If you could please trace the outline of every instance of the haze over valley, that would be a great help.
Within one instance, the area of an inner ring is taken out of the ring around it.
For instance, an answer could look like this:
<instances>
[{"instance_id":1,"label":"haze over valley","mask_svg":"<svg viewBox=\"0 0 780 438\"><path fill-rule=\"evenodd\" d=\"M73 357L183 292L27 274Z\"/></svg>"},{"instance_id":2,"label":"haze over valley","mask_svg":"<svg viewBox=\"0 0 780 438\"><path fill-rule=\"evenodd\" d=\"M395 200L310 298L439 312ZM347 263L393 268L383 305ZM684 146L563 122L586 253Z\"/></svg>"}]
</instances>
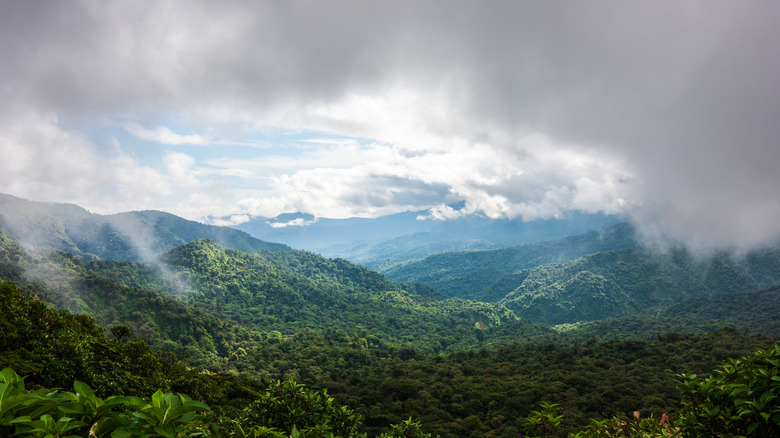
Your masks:
<instances>
[{"instance_id":1,"label":"haze over valley","mask_svg":"<svg viewBox=\"0 0 780 438\"><path fill-rule=\"evenodd\" d=\"M428 437L780 436L780 195L780 122L780 48L779 5L773 2L543 2L205 1L27 2L0 2L0 384L0 435L55 437Z\"/></svg>"}]
</instances>

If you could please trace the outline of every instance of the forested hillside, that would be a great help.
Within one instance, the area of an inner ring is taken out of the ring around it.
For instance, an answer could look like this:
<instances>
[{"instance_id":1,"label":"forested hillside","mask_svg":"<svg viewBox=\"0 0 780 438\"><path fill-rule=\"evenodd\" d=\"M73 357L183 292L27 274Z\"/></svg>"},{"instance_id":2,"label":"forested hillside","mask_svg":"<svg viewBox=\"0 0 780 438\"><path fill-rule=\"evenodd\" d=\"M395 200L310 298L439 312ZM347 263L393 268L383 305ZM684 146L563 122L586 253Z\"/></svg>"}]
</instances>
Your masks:
<instances>
[{"instance_id":1,"label":"forested hillside","mask_svg":"<svg viewBox=\"0 0 780 438\"><path fill-rule=\"evenodd\" d=\"M200 364L222 369L240 366L251 367L251 352L259 343L302 334L303 329L340 333L340 338L379 348L414 346L417 350L433 352L475 347L496 337L532 336L553 331L530 324L515 325L511 334L496 329L503 324L516 321L512 312L497 304L442 298L424 286L394 283L374 272L342 260L325 259L314 254L300 251L247 253L225 248L212 241L198 240L182 246L147 263L100 260L84 260L65 252L29 253L6 235L0 253L5 279L40 284L45 299L60 308L93 315L102 324L127 324L139 335L168 343L171 348L186 347Z\"/></svg>"},{"instance_id":2,"label":"forested hillside","mask_svg":"<svg viewBox=\"0 0 780 438\"><path fill-rule=\"evenodd\" d=\"M720 294L711 296L690 298L660 309L652 315L633 315L622 317L613 317L595 321L556 325L557 334L570 341L584 342L590 339L636 339L649 340L656 339L659 333L703 333L727 327L746 333L759 333L776 336L780 336L780 286L776 285L769 288L733 294Z\"/></svg>"},{"instance_id":3,"label":"forested hillside","mask_svg":"<svg viewBox=\"0 0 780 438\"><path fill-rule=\"evenodd\" d=\"M460 296L482 301L502 303L520 317L549 324L556 324L598 320L650 312L654 315L664 315L662 308L681 309L680 303L688 299L701 300L714 295L740 293L767 287L780 282L780 249L772 247L741 254L725 251L707 254L693 254L683 247L660 249L637 244L628 225L622 224L599 233L591 233L560 240L499 250L446 253L399 265L385 271L389 278L404 281L419 281L447 296Z\"/></svg>"},{"instance_id":4,"label":"forested hillside","mask_svg":"<svg viewBox=\"0 0 780 438\"><path fill-rule=\"evenodd\" d=\"M285 251L291 249L285 245L266 242L256 239L245 233L231 228L211 226L188 220L166 213L154 211L131 212L105 216L94 214L78 206L67 204L49 204L33 202L0 193L0 229L14 238L31 246L55 249L69 252L80 256L119 260L140 260L147 259L198 238L210 238L226 246L250 252L265 249L276 251Z\"/></svg>"},{"instance_id":5,"label":"forested hillside","mask_svg":"<svg viewBox=\"0 0 780 438\"><path fill-rule=\"evenodd\" d=\"M768 286L780 281L780 249L769 249L742 256L720 253L700 259L684 250L674 250L664 253L642 247L634 247L625 250L596 253L567 263L546 265L517 272L504 285L504 291L511 290L499 301L521 316L537 321L556 324L560 323L603 319L607 317L632 314L669 306L679 308L678 304L688 298L701 298L713 295L738 293Z\"/></svg>"},{"instance_id":6,"label":"forested hillside","mask_svg":"<svg viewBox=\"0 0 780 438\"><path fill-rule=\"evenodd\" d=\"M418 282L426 284L446 295L484 301L498 301L513 289L506 290L511 284L511 276L517 271L551 263L562 263L594 252L617 250L636 246L633 230L629 225L623 223L598 231L594 231L560 239L493 250L447 252L428 256L422 259L398 264L381 270L387 277L396 281Z\"/></svg>"},{"instance_id":7,"label":"forested hillside","mask_svg":"<svg viewBox=\"0 0 780 438\"><path fill-rule=\"evenodd\" d=\"M691 429L712 426L705 417L696 419L697 411L686 407L687 397L707 397L693 377L674 373L707 373L729 357L751 353L758 346L768 347L777 340L725 330L697 336L669 334L653 342L615 341L567 345L551 343L516 343L493 349L479 349L437 356L411 350L386 350L334 343L332 337L279 339L263 348L266 353L258 362L272 379L293 377L316 388L327 388L330 396L304 388L293 382L277 382L228 374L204 374L186 367L176 355L154 353L143 340L131 340L127 326L113 326L107 339L89 317L51 310L33 296L41 292L32 285L22 290L6 282L0 286L0 320L4 334L0 347L0 367L10 367L25 376L31 391L42 386L69 388L74 380L76 393L62 393L57 399L49 389L30 394L7 368L0 376L0 391L10 400L27 400L27 405L6 404L0 428L4 433L21 432L36 427L65 427L86 432L90 424L110 412L116 423L94 423L92 430L152 430L166 430L173 435L232 436L248 428L260 433L287 432L326 427L338 436L374 435L389 431L390 436L425 437L424 430L445 437L472 436L510 437L534 434L540 411L562 415L549 425L562 432L582 429L582 436L600 436L590 427L596 419L614 416L632 422L629 411L646 420L655 415L655 423L637 420L632 427L657 428L662 413ZM200 419L172 414L169 420L158 423L134 420L148 418L157 403L161 409L172 403L192 407L180 412L199 412ZM730 427L746 428L755 420L750 413L731 421ZM47 411L59 419L57 424L35 419ZM166 391L185 393L208 404L202 405ZM90 402L95 410L114 395L131 396L115 399L90 415ZM44 407L30 417L22 406ZM156 402L140 399L159 390ZM421 427L410 422L403 424L410 416L423 422ZM681 381L685 383L683 393L675 389ZM286 363L294 368L280 374Z\"/></svg>"},{"instance_id":8,"label":"forested hillside","mask_svg":"<svg viewBox=\"0 0 780 438\"><path fill-rule=\"evenodd\" d=\"M482 272L493 281L491 287L468 296L500 297L500 302L484 302L448 297L421 283L396 283L381 274L348 261L297 250L244 252L200 237L198 226L180 234L194 240L142 261L102 259L77 247L71 251L51 248L52 233L36 248L0 231L0 280L16 282L2 284L4 340L0 344L0 363L27 377L30 385L69 387L74 379L92 387L101 398L115 393L147 396L157 390L183 392L212 406L213 413L202 412L201 421L173 426L210 436L227 436L216 430L238 434L236 418L253 428L277 424L275 433L293 434L289 422L257 416L249 406L287 406L301 398L311 401L299 409L350 413L337 422L348 425L349 435L395 433L416 437L432 432L443 437L540 435L540 418L559 418L553 428L560 435L611 420L638 411L635 427L658 427L658 415L666 413L695 429L701 424L685 406L687 394L676 389L683 372L708 373L722 360L773 345L780 335L780 288L776 283L779 251L769 249L737 258L726 252L698 258L681 249L662 253L635 246L629 227L622 225L597 233L498 251L479 251L429 257L454 276ZM143 213L166 229L176 228L165 215ZM329 391L329 396L302 390L298 383ZM547 263L556 252L568 262ZM509 272L517 263L530 267ZM51 224L66 224L54 215ZM128 420L127 428L143 427ZM140 405L123 405L127 409L141 409Z\"/></svg>"}]
</instances>

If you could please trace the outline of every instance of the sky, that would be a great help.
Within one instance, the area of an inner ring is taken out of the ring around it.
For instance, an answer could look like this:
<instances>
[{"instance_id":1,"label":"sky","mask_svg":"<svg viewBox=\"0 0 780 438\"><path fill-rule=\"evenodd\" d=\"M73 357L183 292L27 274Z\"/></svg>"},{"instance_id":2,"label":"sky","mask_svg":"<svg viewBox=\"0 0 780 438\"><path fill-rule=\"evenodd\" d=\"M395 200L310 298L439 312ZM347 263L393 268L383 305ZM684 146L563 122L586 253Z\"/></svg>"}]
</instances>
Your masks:
<instances>
[{"instance_id":1,"label":"sky","mask_svg":"<svg viewBox=\"0 0 780 438\"><path fill-rule=\"evenodd\" d=\"M694 245L757 246L780 238L780 18L780 3L773 1L560 1L224 1L7 1L0 3L0 192L38 201L75 203L99 214L158 208L190 219L227 224L296 211L329 218L372 217L408 210L429 210L427 220L445 220L471 214L532 220L560 217L573 211L625 215L647 236L681 239Z\"/></svg>"}]
</instances>

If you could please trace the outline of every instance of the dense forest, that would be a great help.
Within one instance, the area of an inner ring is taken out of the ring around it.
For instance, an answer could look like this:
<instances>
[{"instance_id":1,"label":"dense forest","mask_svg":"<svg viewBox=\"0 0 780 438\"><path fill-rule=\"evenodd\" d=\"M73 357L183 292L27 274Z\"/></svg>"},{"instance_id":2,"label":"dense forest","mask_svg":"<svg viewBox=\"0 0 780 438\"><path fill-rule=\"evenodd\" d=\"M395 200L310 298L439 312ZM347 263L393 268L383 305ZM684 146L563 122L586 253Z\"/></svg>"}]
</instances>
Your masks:
<instances>
[{"instance_id":1,"label":"dense forest","mask_svg":"<svg viewBox=\"0 0 780 438\"><path fill-rule=\"evenodd\" d=\"M149 257L108 257L89 252L90 248L128 248L130 235L106 225L90 240L74 239L86 224L103 220L72 207L77 214L64 220L49 210L42 216L32 215L22 237L13 226L0 230L0 283L3 340L0 346L0 432L9 436L86 436L92 426L99 436L385 436L498 437L508 436L696 436L722 430L725 436L774 436L780 415L775 408L780 299L778 251L769 249L736 259L726 252L699 259L681 249L660 254L633 245L625 226L556 241L503 250L445 254L429 258L464 278L480 266L494 270L483 288L452 298L438 284L397 283L376 272L344 260L257 242L242 234L232 234L232 246L199 237L199 227L166 215L134 214L153 224ZM179 414L168 424L152 424L156 414L168 409ZM177 245L153 243L177 235ZM548 262L554 252L569 261ZM713 394L731 386L733 394ZM206 238L216 232L203 224ZM737 409L724 420L722 410Z\"/></svg>"},{"instance_id":2,"label":"dense forest","mask_svg":"<svg viewBox=\"0 0 780 438\"><path fill-rule=\"evenodd\" d=\"M384 351L330 343L328 339L299 339L279 343L264 359L269 367L283 367L282 361L298 366L296 378L283 381L228 373L203 373L186 366L181 356L171 352L155 352L144 340L132 339L128 327L119 325L104 330L89 317L51 309L35 297L36 289L0 284L3 338L0 347L0 396L4 402L0 430L15 436L84 436L90 428L96 436L225 436L243 436L250 430L257 436L317 435L358 436L363 434L394 436L501 436L536 435L550 426L554 435L578 431L579 436L601 436L598 428L620 430L621 423L610 424L609 417L619 418L636 411L632 427L647 431L672 427L660 422L665 417L684 426L673 433L696 433L703 428L720 427L745 432L777 433L776 421L761 421L763 411L774 415L773 403L780 391L776 377L780 362L780 347L771 345L776 339L724 330L703 335L666 334L652 342L626 341L588 342L584 344L519 344L440 355L403 350ZM716 378L727 379L737 389L751 389L731 396L752 407L727 420L710 419L697 403L704 401L714 409L723 401L710 394ZM738 361L727 359L735 354L750 354L757 346L772 347ZM700 379L691 373L707 373L721 363L719 377ZM748 372L769 378L746 385L733 379L757 379ZM73 387L75 392L47 389ZM307 372L316 364L318 375ZM124 430L129 435L109 435Z\"/></svg>"}]
</instances>

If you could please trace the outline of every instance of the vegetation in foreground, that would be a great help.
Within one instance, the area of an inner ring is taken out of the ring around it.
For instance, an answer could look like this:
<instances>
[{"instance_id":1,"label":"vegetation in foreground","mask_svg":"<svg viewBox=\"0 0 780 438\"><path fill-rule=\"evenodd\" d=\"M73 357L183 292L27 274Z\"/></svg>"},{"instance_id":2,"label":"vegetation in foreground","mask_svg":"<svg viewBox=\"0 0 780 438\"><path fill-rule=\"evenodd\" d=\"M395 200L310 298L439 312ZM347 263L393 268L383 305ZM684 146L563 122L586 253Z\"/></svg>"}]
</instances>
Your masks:
<instances>
[{"instance_id":1,"label":"vegetation in foreground","mask_svg":"<svg viewBox=\"0 0 780 438\"><path fill-rule=\"evenodd\" d=\"M576 380L549 382L543 371L538 373L540 400L506 398L495 392L510 385L504 374L516 371L489 364L512 350L482 351L441 356L403 356L382 364L394 377L377 386L359 367L349 379L362 391L374 390L374 400L389 399L391 404L378 403L376 407L400 407L407 418L378 428L368 423L378 418L364 402L352 410L335 396L289 380L253 380L236 375L203 373L187 368L176 357L154 352L142 340L129 340L126 327L113 327L110 339L89 317L53 310L9 282L0 286L3 333L1 347L0 420L4 436L60 437L73 436L273 436L428 436L577 436L776 436L780 431L780 375L780 346L776 345L739 359L723 359L712 377L697 377L684 369L668 377L680 402L669 410L647 412L640 404L650 400L645 393L629 411L583 419L568 401L578 388ZM769 342L767 338L748 337L729 330L701 337L671 335L652 343L614 341L577 347L550 345L526 346L505 362L539 369L559 367L555 378L572 378L598 386L600 376L570 366L576 355L561 355L561 348L581 348L580 357L601 360L593 363L636 382L656 377L636 375L647 361L654 361L653 348L681 360L677 368L698 363L699 369L746 342ZM461 412L449 425L427 420L418 402L436 404L432 392L448 389L450 405ZM509 422L483 416L481 412L496 412L500 401L518 417ZM614 357L592 355L583 349L613 351ZM628 381L615 393L635 394ZM440 384L413 380L424 377L425 371ZM535 348L548 354L524 355ZM683 360L678 354L683 351L692 356ZM667 383L655 389L669 392ZM619 362L636 368L618 368ZM23 370L24 380L13 370ZM599 386L591 395L605 391ZM73 392L55 389L73 387ZM652 391L652 384L641 390Z\"/></svg>"},{"instance_id":2,"label":"vegetation in foreground","mask_svg":"<svg viewBox=\"0 0 780 438\"><path fill-rule=\"evenodd\" d=\"M777 334L777 287L735 294L754 282L730 283L733 279L775 281L776 256L769 252L743 277L726 259L694 275L730 290L725 295L688 297L684 306L655 310L650 314L549 327L520 320L504 305L443 298L425 286L396 283L344 260L330 260L301 251L243 253L203 239L189 242L147 263L112 261L22 246L11 237L0 232L0 278L20 283L0 285L0 367L3 371L2 434L34 436L312 436L426 436L456 437L577 436L776 436L776 339L721 329L724 321L746 331ZM586 257L561 266L514 272L497 290L522 277L548 279L539 283L549 292L593 290L616 291L608 280L614 269L630 270L639 289L663 295L666 270L637 269L636 251L627 250ZM94 316L75 315L50 309L35 296L56 307ZM576 282L565 281L566 266L587 268L570 270ZM104 226L99 242L114 235ZM641 336L644 341L607 339ZM698 378L711 372L717 366L715 377ZM680 332L717 330L695 335Z\"/></svg>"}]
</instances>

